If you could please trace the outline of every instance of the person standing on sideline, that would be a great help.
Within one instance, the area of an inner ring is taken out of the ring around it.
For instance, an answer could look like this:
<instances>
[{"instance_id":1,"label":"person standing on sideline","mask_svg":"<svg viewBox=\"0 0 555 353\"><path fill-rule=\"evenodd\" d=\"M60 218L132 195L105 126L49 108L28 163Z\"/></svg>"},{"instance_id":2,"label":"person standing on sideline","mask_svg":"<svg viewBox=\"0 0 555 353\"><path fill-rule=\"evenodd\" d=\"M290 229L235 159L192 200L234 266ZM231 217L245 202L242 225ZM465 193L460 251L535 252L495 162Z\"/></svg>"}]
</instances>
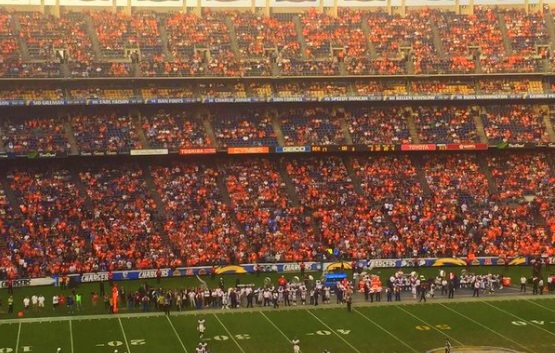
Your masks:
<instances>
[{"instance_id":1,"label":"person standing on sideline","mask_svg":"<svg viewBox=\"0 0 555 353\"><path fill-rule=\"evenodd\" d=\"M476 278L473 284L473 297L479 297L480 284L480 280Z\"/></svg>"},{"instance_id":2,"label":"person standing on sideline","mask_svg":"<svg viewBox=\"0 0 555 353\"><path fill-rule=\"evenodd\" d=\"M449 340L447 339L446 338L445 347L445 353L451 353L451 348L452 346Z\"/></svg>"},{"instance_id":3,"label":"person standing on sideline","mask_svg":"<svg viewBox=\"0 0 555 353\"><path fill-rule=\"evenodd\" d=\"M12 295L9 296L11 297L9 297L7 302L8 304L8 314L13 314L13 306L14 300Z\"/></svg>"},{"instance_id":4,"label":"person standing on sideline","mask_svg":"<svg viewBox=\"0 0 555 353\"><path fill-rule=\"evenodd\" d=\"M454 297L455 288L455 284L453 280L449 280L448 285L448 299L453 299Z\"/></svg>"},{"instance_id":5,"label":"person standing on sideline","mask_svg":"<svg viewBox=\"0 0 555 353\"><path fill-rule=\"evenodd\" d=\"M346 300L347 306L348 313L349 312L353 311L352 310L352 296L350 295L348 295Z\"/></svg>"},{"instance_id":6,"label":"person standing on sideline","mask_svg":"<svg viewBox=\"0 0 555 353\"><path fill-rule=\"evenodd\" d=\"M417 287L420 293L420 297L419 302L423 302L422 301L426 302L426 288L424 283L423 283Z\"/></svg>"},{"instance_id":7,"label":"person standing on sideline","mask_svg":"<svg viewBox=\"0 0 555 353\"><path fill-rule=\"evenodd\" d=\"M525 276L522 276L520 279L520 292L526 292L526 286L527 280Z\"/></svg>"}]
</instances>

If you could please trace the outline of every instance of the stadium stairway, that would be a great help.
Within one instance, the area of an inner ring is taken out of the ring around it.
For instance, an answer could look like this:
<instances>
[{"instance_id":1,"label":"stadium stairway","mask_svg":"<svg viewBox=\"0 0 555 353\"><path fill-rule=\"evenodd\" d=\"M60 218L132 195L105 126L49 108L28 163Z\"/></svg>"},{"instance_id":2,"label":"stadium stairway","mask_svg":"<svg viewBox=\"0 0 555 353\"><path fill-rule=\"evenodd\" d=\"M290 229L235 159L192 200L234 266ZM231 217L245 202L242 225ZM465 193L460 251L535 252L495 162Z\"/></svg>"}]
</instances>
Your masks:
<instances>
[{"instance_id":1,"label":"stadium stairway","mask_svg":"<svg viewBox=\"0 0 555 353\"><path fill-rule=\"evenodd\" d=\"M345 119L344 116L344 110L341 106L341 108L337 109L339 108L334 109L335 111L336 116L339 116L338 121L339 119L341 129L345 138L345 142L350 145L353 145L353 142L351 134L350 135L349 125Z\"/></svg>"},{"instance_id":2,"label":"stadium stairway","mask_svg":"<svg viewBox=\"0 0 555 353\"><path fill-rule=\"evenodd\" d=\"M272 126L274 131L276 135L276 138L280 146L285 146L285 141L284 137L278 117L279 117L279 113L275 107L270 107L272 108L267 108L266 113L273 118L271 119L272 123Z\"/></svg>"},{"instance_id":3,"label":"stadium stairway","mask_svg":"<svg viewBox=\"0 0 555 353\"><path fill-rule=\"evenodd\" d=\"M474 121L479 138L481 143L488 143L488 140L485 131L483 121L481 118L481 112L482 114L481 108L475 106L471 108Z\"/></svg>"},{"instance_id":4,"label":"stadium stairway","mask_svg":"<svg viewBox=\"0 0 555 353\"><path fill-rule=\"evenodd\" d=\"M150 147L148 141L142 128L141 120L141 115L139 111L137 110L133 110L130 112L131 118L132 116L132 121L135 127L136 132L140 142L144 149L149 149Z\"/></svg>"},{"instance_id":5,"label":"stadium stairway","mask_svg":"<svg viewBox=\"0 0 555 353\"><path fill-rule=\"evenodd\" d=\"M482 74L483 72L482 66L481 64L480 55L476 55L475 60L474 58L475 66L475 72L478 74Z\"/></svg>"},{"instance_id":6,"label":"stadium stairway","mask_svg":"<svg viewBox=\"0 0 555 353\"><path fill-rule=\"evenodd\" d=\"M65 78L71 78L71 74L68 63L63 62L61 63L60 64L60 68L61 76Z\"/></svg>"},{"instance_id":7,"label":"stadium stairway","mask_svg":"<svg viewBox=\"0 0 555 353\"><path fill-rule=\"evenodd\" d=\"M204 128L207 135L210 139L211 142L212 140L212 147L217 148L218 148L218 142L216 139L216 137L210 121L210 115L209 111L205 108L201 108L202 110L197 111L195 114L195 118L202 122Z\"/></svg>"},{"instance_id":8,"label":"stadium stairway","mask_svg":"<svg viewBox=\"0 0 555 353\"><path fill-rule=\"evenodd\" d=\"M13 26L14 32L18 45L20 49L21 59L22 57L23 61L27 61L31 60L27 44L20 35L21 27L17 13L14 13L12 18L13 20Z\"/></svg>"},{"instance_id":9,"label":"stadium stairway","mask_svg":"<svg viewBox=\"0 0 555 353\"><path fill-rule=\"evenodd\" d=\"M84 204L86 209L91 211L92 213L93 207L92 201L87 192L86 188L84 184L79 176L79 164L75 163L71 163L67 165L72 174L72 180L74 181L78 191L79 191L80 196L84 199Z\"/></svg>"},{"instance_id":10,"label":"stadium stairway","mask_svg":"<svg viewBox=\"0 0 555 353\"><path fill-rule=\"evenodd\" d=\"M488 192L491 194L489 195L494 194L498 192L498 188L494 180L493 179L491 171L488 165L484 155L480 154L477 154L476 158L478 163L479 169L482 174L485 175L488 183Z\"/></svg>"},{"instance_id":11,"label":"stadium stairway","mask_svg":"<svg viewBox=\"0 0 555 353\"><path fill-rule=\"evenodd\" d=\"M70 144L70 154L73 155L78 155L79 151L76 139L75 138L73 130L70 123L70 119L69 115L61 118L65 120L63 124L65 132L65 135L67 139Z\"/></svg>"},{"instance_id":12,"label":"stadium stairway","mask_svg":"<svg viewBox=\"0 0 555 353\"><path fill-rule=\"evenodd\" d=\"M555 41L554 43L555 35L555 22L551 13L551 11L544 11L543 15L547 30L548 30L549 37L551 38L550 43L550 47L552 50L555 49Z\"/></svg>"},{"instance_id":13,"label":"stadium stairway","mask_svg":"<svg viewBox=\"0 0 555 353\"><path fill-rule=\"evenodd\" d=\"M412 109L412 107L406 107L405 110L405 114L404 114L407 121L407 124L409 128L410 136L414 144L415 143L421 143L420 139L418 135L418 131L414 120L414 115L416 114Z\"/></svg>"},{"instance_id":14,"label":"stadium stairway","mask_svg":"<svg viewBox=\"0 0 555 353\"><path fill-rule=\"evenodd\" d=\"M433 37L433 40L434 46L440 58L445 58L445 51L444 51L438 27L437 26L433 20L429 20L431 21L431 25Z\"/></svg>"},{"instance_id":15,"label":"stadium stairway","mask_svg":"<svg viewBox=\"0 0 555 353\"><path fill-rule=\"evenodd\" d=\"M169 39L166 28L165 23L165 18L158 17L157 19L159 32L161 41L162 41L162 52L167 61L173 61L174 59L173 54L170 49L169 46Z\"/></svg>"},{"instance_id":16,"label":"stadium stairway","mask_svg":"<svg viewBox=\"0 0 555 353\"><path fill-rule=\"evenodd\" d=\"M410 157L412 163L415 167L416 169L417 179L420 183L424 196L431 196L432 194L431 188L427 182L425 174L423 168L424 163L421 155L413 154L412 154L408 156Z\"/></svg>"},{"instance_id":17,"label":"stadium stairway","mask_svg":"<svg viewBox=\"0 0 555 353\"><path fill-rule=\"evenodd\" d=\"M297 35L297 41L299 42L301 50L301 56L304 60L308 59L306 55L307 46L306 45L306 41L303 34L302 25L300 18L297 14L293 17L293 21Z\"/></svg>"},{"instance_id":18,"label":"stadium stairway","mask_svg":"<svg viewBox=\"0 0 555 353\"><path fill-rule=\"evenodd\" d=\"M341 76L347 76L348 74L344 61L340 61L338 64L339 72Z\"/></svg>"},{"instance_id":19,"label":"stadium stairway","mask_svg":"<svg viewBox=\"0 0 555 353\"><path fill-rule=\"evenodd\" d=\"M158 220L167 218L167 213L164 204L160 195L157 190L152 174L151 168L142 162L141 167L143 171L143 175L147 186L149 195L150 195L156 204L157 208L157 214L158 212L157 218Z\"/></svg>"},{"instance_id":20,"label":"stadium stairway","mask_svg":"<svg viewBox=\"0 0 555 353\"><path fill-rule=\"evenodd\" d=\"M84 20L86 24L86 30L88 34L91 41L93 52L96 60L100 60L102 57L99 41L96 32L92 19L88 14L84 14Z\"/></svg>"},{"instance_id":21,"label":"stadium stairway","mask_svg":"<svg viewBox=\"0 0 555 353\"><path fill-rule=\"evenodd\" d=\"M509 56L513 51L512 44L509 38L506 23L504 18L504 14L501 12L497 15L499 27L503 37L503 43L504 45L505 51Z\"/></svg>"},{"instance_id":22,"label":"stadium stairway","mask_svg":"<svg viewBox=\"0 0 555 353\"><path fill-rule=\"evenodd\" d=\"M371 30L366 17L363 17L361 24L362 29L364 34L367 39L367 43L369 51L370 57L370 59L376 59L377 57L377 52L375 47L370 39L370 34Z\"/></svg>"},{"instance_id":23,"label":"stadium stairway","mask_svg":"<svg viewBox=\"0 0 555 353\"><path fill-rule=\"evenodd\" d=\"M228 30L228 33L230 38L231 48L236 58L236 59L240 59L241 55L238 44L237 39L236 33L232 18L230 16L226 16L225 18L225 22L227 26Z\"/></svg>"},{"instance_id":24,"label":"stadium stairway","mask_svg":"<svg viewBox=\"0 0 555 353\"><path fill-rule=\"evenodd\" d=\"M291 206L296 207L300 207L301 205L300 198L292 181L289 175L286 170L283 160L280 160L276 162L277 164L277 169L279 172L282 181L283 181L291 203ZM305 209L304 212L305 216L310 218L311 225L315 236L318 240L322 238L322 234L318 223L314 217L310 209Z\"/></svg>"},{"instance_id":25,"label":"stadium stairway","mask_svg":"<svg viewBox=\"0 0 555 353\"><path fill-rule=\"evenodd\" d=\"M5 194L6 197L13 210L14 216L18 217L22 215L20 206L21 206L19 199L15 196L11 188L10 187L8 180L6 177L7 171L7 169L5 169L1 172L0 177L0 187L4 190Z\"/></svg>"},{"instance_id":26,"label":"stadium stairway","mask_svg":"<svg viewBox=\"0 0 555 353\"><path fill-rule=\"evenodd\" d=\"M549 111L549 107L545 107L547 108L546 111L548 111L548 114L544 115L543 119L545 128L550 140L550 141L555 143L555 131L551 121Z\"/></svg>"}]
</instances>

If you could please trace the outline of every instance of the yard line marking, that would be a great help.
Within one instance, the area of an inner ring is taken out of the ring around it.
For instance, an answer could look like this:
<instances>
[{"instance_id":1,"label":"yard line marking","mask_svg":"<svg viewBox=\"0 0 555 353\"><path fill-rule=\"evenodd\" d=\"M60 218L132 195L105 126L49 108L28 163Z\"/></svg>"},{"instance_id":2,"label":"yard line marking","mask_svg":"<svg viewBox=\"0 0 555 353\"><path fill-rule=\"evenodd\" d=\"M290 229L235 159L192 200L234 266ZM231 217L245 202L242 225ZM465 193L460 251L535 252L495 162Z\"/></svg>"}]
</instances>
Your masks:
<instances>
[{"instance_id":1,"label":"yard line marking","mask_svg":"<svg viewBox=\"0 0 555 353\"><path fill-rule=\"evenodd\" d=\"M460 341L453 337L440 330L432 324L429 323L423 320L417 316L406 310L398 306L397 307L398 309L411 316L438 332L442 335L449 338L456 343L461 346L465 345Z\"/></svg>"},{"instance_id":2,"label":"yard line marking","mask_svg":"<svg viewBox=\"0 0 555 353\"><path fill-rule=\"evenodd\" d=\"M554 312L555 314L555 310L554 310L550 308L537 303L535 301L531 301L531 300L526 299L524 300L540 307L545 309L551 312ZM555 323L555 322L551 322L554 323Z\"/></svg>"},{"instance_id":3,"label":"yard line marking","mask_svg":"<svg viewBox=\"0 0 555 353\"><path fill-rule=\"evenodd\" d=\"M246 353L242 347L239 344L235 338L223 323L218 317L215 313L213 315L228 334L229 336L235 343L238 347L242 353Z\"/></svg>"},{"instance_id":4,"label":"yard line marking","mask_svg":"<svg viewBox=\"0 0 555 353\"><path fill-rule=\"evenodd\" d=\"M19 324L16 343L16 348L15 352L17 353L19 349L20 336L22 324L21 321Z\"/></svg>"},{"instance_id":5,"label":"yard line marking","mask_svg":"<svg viewBox=\"0 0 555 353\"><path fill-rule=\"evenodd\" d=\"M466 319L478 325L483 328L484 328L497 335L508 341L509 341L530 352L535 353L535 352L515 341L506 336L505 336L498 332L465 315L465 314L459 312L455 310L450 308L442 303L438 304Z\"/></svg>"},{"instance_id":6,"label":"yard line marking","mask_svg":"<svg viewBox=\"0 0 555 353\"><path fill-rule=\"evenodd\" d=\"M265 315L263 311L259 311L260 314L265 317L268 322L279 332L283 335L288 342L290 344L291 344L291 340L289 338L274 322L266 315ZM302 350L299 351L302 352Z\"/></svg>"},{"instance_id":7,"label":"yard line marking","mask_svg":"<svg viewBox=\"0 0 555 353\"><path fill-rule=\"evenodd\" d=\"M127 353L131 353L130 347L124 330L122 322L120 317L118 317L118 319L123 336L124 339L126 344L127 349Z\"/></svg>"},{"instance_id":8,"label":"yard line marking","mask_svg":"<svg viewBox=\"0 0 555 353\"><path fill-rule=\"evenodd\" d=\"M169 316L166 316L166 317L179 341L184 351L184 352L188 353L188 352L176 329L174 325Z\"/></svg>"},{"instance_id":9,"label":"yard line marking","mask_svg":"<svg viewBox=\"0 0 555 353\"><path fill-rule=\"evenodd\" d=\"M355 308L352 310L374 325L380 329L388 334L402 344L407 347L411 350L416 353L420 353L418 351L395 335L368 317L358 310L358 309Z\"/></svg>"},{"instance_id":10,"label":"yard line marking","mask_svg":"<svg viewBox=\"0 0 555 353\"><path fill-rule=\"evenodd\" d=\"M72 322L73 321L69 320L70 339L71 352L74 353L74 342L73 337Z\"/></svg>"},{"instance_id":11,"label":"yard line marking","mask_svg":"<svg viewBox=\"0 0 555 353\"><path fill-rule=\"evenodd\" d=\"M265 315L263 311L259 311L261 315L265 317L270 324L283 335L288 342L291 343L291 341L287 335L272 321L269 317Z\"/></svg>"},{"instance_id":12,"label":"yard line marking","mask_svg":"<svg viewBox=\"0 0 555 353\"><path fill-rule=\"evenodd\" d=\"M359 353L361 353L358 349L351 344L351 343L341 336L333 329L309 310L307 309L304 310L307 312L315 318L326 327L355 351Z\"/></svg>"},{"instance_id":13,"label":"yard line marking","mask_svg":"<svg viewBox=\"0 0 555 353\"><path fill-rule=\"evenodd\" d=\"M487 305L498 310L516 318L519 320L523 321L528 322L533 326L551 335L555 336L555 333L552 332L528 320L525 320L520 317L509 312L505 310L488 303L484 303Z\"/></svg>"}]
</instances>

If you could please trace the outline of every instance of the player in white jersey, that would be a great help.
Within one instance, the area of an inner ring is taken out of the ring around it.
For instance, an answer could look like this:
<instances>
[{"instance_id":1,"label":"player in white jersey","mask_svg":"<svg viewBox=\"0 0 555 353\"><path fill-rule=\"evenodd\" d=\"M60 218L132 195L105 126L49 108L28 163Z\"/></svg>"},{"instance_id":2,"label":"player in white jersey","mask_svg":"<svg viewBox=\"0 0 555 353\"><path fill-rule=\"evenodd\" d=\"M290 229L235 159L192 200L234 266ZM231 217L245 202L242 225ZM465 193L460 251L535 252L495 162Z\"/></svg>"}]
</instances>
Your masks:
<instances>
[{"instance_id":1,"label":"player in white jersey","mask_svg":"<svg viewBox=\"0 0 555 353\"><path fill-rule=\"evenodd\" d=\"M205 350L199 342L199 345L196 347L195 352L198 353L205 353Z\"/></svg>"},{"instance_id":2,"label":"player in white jersey","mask_svg":"<svg viewBox=\"0 0 555 353\"><path fill-rule=\"evenodd\" d=\"M205 319L200 319L196 322L198 322L197 330L199 333L199 338L202 339L203 339L205 330Z\"/></svg>"},{"instance_id":3,"label":"player in white jersey","mask_svg":"<svg viewBox=\"0 0 555 353\"><path fill-rule=\"evenodd\" d=\"M299 339L295 338L294 338L291 342L293 346L293 352L295 353L299 353L300 351L300 343Z\"/></svg>"}]
</instances>

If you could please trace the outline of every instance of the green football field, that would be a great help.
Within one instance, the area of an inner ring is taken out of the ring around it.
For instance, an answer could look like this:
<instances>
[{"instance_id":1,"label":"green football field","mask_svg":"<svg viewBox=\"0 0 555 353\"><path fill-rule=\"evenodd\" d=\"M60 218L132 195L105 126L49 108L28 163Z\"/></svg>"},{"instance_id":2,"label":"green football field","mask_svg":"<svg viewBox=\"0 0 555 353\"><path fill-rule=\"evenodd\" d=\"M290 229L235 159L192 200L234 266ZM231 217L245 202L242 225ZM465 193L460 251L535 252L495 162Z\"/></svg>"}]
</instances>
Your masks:
<instances>
[{"instance_id":1,"label":"green football field","mask_svg":"<svg viewBox=\"0 0 555 353\"><path fill-rule=\"evenodd\" d=\"M17 352L55 353L60 346L62 353L112 353L117 349L119 353L194 353L199 341L196 326L198 317L206 318L205 340L212 353L280 353L293 352L290 340L297 336L303 353L318 353L326 349L333 353L406 353L443 352L446 337L453 344L453 352L486 352L490 353L511 352L555 352L555 297L551 294L541 296L493 296L477 299L465 297L453 302L443 299L430 300L425 304L419 304L410 299L400 304L390 303L370 304L356 302L351 313L344 307L331 305L315 308L311 306L274 309L252 309L191 311L176 313L166 316L160 313L83 316L38 318L0 321L0 352Z\"/></svg>"}]
</instances>

